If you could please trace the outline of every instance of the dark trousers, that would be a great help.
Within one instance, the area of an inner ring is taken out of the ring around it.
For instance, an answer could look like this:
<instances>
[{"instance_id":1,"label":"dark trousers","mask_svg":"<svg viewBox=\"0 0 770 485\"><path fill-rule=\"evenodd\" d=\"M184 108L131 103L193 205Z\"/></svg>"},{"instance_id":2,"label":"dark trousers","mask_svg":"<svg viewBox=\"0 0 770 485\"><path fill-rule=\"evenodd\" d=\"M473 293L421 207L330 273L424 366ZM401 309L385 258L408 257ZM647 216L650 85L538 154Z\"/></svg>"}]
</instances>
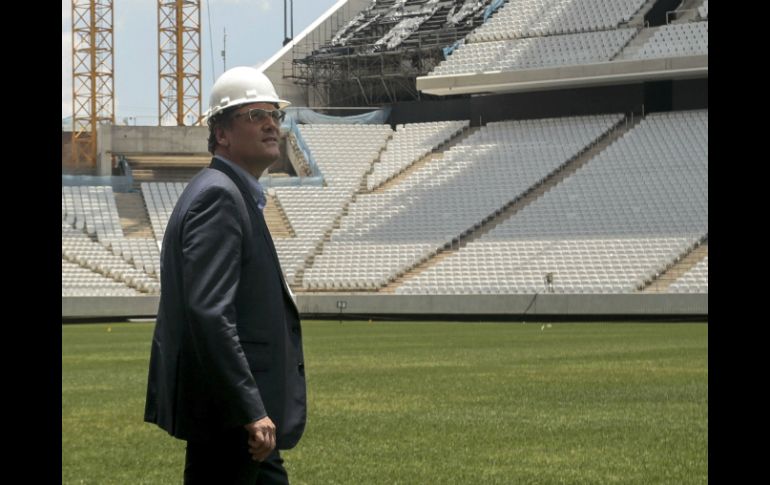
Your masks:
<instances>
[{"instance_id":1,"label":"dark trousers","mask_svg":"<svg viewBox=\"0 0 770 485\"><path fill-rule=\"evenodd\" d=\"M253 460L248 452L248 436L246 430L241 427L224 432L208 441L188 441L186 450L184 474L184 485L289 485L287 473L283 466L283 461L277 449L261 463Z\"/></svg>"}]
</instances>

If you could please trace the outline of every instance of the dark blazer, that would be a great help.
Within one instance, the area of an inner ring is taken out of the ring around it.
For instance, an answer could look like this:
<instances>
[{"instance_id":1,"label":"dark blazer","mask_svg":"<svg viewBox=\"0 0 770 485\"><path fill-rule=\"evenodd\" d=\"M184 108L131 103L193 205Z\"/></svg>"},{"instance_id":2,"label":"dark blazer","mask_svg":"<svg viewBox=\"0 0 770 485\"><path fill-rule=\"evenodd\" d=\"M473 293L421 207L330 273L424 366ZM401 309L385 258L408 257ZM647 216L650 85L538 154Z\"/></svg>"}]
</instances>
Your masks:
<instances>
[{"instance_id":1,"label":"dark blazer","mask_svg":"<svg viewBox=\"0 0 770 485\"><path fill-rule=\"evenodd\" d=\"M205 440L217 431L246 424L267 416L276 424L277 449L293 448L303 433L306 415L306 393L299 313L283 278L279 261L263 216L245 184L228 165L214 158L211 165L197 174L182 193L169 219L163 242L161 258L161 296L151 351L144 421L156 424L173 436L186 440Z\"/></svg>"}]
</instances>

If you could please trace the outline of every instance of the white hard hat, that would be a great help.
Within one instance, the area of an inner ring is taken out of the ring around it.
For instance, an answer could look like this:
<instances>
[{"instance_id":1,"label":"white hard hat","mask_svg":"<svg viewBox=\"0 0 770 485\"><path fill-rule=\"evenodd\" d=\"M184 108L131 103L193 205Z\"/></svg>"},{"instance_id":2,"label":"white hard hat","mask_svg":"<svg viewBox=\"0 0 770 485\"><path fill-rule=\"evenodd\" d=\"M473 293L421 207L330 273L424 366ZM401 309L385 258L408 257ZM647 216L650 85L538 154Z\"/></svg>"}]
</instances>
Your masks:
<instances>
[{"instance_id":1,"label":"white hard hat","mask_svg":"<svg viewBox=\"0 0 770 485\"><path fill-rule=\"evenodd\" d=\"M292 103L279 98L273 85L266 75L251 67L239 66L230 69L223 73L215 82L211 92L209 106L206 116L207 123L217 114L226 109L234 106L259 102L276 103L281 110Z\"/></svg>"}]
</instances>

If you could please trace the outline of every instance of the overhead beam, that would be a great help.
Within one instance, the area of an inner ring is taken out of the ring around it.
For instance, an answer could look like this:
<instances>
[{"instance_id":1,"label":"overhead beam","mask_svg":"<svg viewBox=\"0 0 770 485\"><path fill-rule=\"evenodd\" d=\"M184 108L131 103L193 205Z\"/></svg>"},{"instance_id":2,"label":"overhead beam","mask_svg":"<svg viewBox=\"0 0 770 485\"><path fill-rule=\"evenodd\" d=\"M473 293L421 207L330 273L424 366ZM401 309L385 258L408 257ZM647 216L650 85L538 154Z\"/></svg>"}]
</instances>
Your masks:
<instances>
[{"instance_id":1,"label":"overhead beam","mask_svg":"<svg viewBox=\"0 0 770 485\"><path fill-rule=\"evenodd\" d=\"M416 81L417 89L423 93L441 96L463 94L502 93L522 92L621 84L647 81L676 80L708 77L708 55L627 61L618 61L540 69L514 70L439 76L419 76Z\"/></svg>"}]
</instances>

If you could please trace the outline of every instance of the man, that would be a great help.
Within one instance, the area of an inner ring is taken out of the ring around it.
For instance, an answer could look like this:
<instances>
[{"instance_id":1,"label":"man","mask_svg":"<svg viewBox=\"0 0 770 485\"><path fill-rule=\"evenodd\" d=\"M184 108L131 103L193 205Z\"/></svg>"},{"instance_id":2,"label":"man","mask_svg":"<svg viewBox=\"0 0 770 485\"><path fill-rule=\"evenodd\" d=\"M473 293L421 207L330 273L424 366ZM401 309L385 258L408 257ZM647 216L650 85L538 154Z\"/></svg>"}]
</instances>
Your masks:
<instances>
[{"instance_id":1,"label":"man","mask_svg":"<svg viewBox=\"0 0 770 485\"><path fill-rule=\"evenodd\" d=\"M145 414L145 421L156 424L173 436L187 441L184 475L184 484L260 484L289 483L278 449L295 447L305 428L306 396L300 322L293 295L286 284L262 211L266 199L256 178L280 156L279 133L284 108L290 103L279 99L270 80L254 68L236 67L222 74L213 86L207 120L209 127L209 150L214 156L212 163L193 178L178 200L169 220L161 249L161 295L151 352Z\"/></svg>"}]
</instances>

